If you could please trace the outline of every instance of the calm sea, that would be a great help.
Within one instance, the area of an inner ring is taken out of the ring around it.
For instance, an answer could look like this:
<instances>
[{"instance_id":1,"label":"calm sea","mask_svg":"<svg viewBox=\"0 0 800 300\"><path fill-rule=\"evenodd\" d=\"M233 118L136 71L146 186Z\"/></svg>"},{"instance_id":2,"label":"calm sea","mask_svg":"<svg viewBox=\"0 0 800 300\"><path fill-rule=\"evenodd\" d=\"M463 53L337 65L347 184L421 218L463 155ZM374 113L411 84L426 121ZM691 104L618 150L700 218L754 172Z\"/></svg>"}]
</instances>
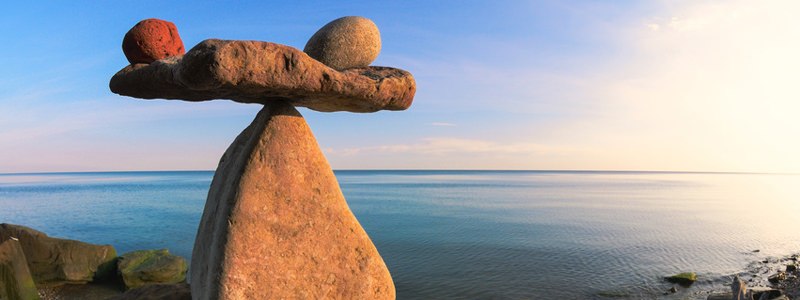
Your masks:
<instances>
[{"instance_id":1,"label":"calm sea","mask_svg":"<svg viewBox=\"0 0 800 300\"><path fill-rule=\"evenodd\" d=\"M800 252L800 175L696 173L533 171L339 171L335 172L349 205L373 240L392 273L399 299L705 299L707 290L725 290L733 274L746 274L759 261L776 259ZM193 242L213 172L136 172L0 174L0 221L29 226L54 236L116 246L119 254L140 249L168 248L170 252L190 259ZM662 277L679 272L695 272L700 280L690 287L680 287L677 294L662 296L671 286Z\"/></svg>"}]
</instances>

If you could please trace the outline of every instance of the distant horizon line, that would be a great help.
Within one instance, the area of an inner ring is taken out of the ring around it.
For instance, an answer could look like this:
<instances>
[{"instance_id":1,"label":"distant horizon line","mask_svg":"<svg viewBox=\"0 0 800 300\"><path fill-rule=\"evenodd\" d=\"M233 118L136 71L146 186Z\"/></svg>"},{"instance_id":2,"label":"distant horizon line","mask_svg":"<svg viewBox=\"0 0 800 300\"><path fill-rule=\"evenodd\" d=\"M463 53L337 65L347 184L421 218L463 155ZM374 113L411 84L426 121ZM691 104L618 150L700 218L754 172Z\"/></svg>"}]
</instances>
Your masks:
<instances>
[{"instance_id":1,"label":"distant horizon line","mask_svg":"<svg viewBox=\"0 0 800 300\"><path fill-rule=\"evenodd\" d=\"M692 174L749 174L756 175L760 174L767 175L800 175L800 173L792 172L768 172L746 171L681 171L649 170L609 170L587 169L486 169L333 169L334 172L341 171L365 171L388 172L472 172L526 172L549 173L617 173L621 174L628 173ZM0 175L35 175L58 174L103 173L144 173L167 172L215 172L215 170L136 170L132 171L57 171L35 172L18 172L8 173L0 172Z\"/></svg>"}]
</instances>

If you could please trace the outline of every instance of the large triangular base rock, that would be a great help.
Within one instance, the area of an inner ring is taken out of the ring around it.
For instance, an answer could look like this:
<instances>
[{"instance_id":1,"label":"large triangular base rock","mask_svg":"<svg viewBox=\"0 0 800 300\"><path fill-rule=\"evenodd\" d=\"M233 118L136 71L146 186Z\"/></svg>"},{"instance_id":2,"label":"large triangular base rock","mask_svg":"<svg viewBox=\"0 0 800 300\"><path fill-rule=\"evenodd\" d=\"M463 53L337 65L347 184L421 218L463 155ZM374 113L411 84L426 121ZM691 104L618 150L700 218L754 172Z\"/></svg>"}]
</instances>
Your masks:
<instances>
[{"instance_id":1,"label":"large triangular base rock","mask_svg":"<svg viewBox=\"0 0 800 300\"><path fill-rule=\"evenodd\" d=\"M277 101L267 105L257 116L250 126L241 133L223 155L213 179L193 250L190 274L193 299L395 299L395 290L389 272L373 244L348 207L333 173L303 117L288 103Z\"/></svg>"}]
</instances>

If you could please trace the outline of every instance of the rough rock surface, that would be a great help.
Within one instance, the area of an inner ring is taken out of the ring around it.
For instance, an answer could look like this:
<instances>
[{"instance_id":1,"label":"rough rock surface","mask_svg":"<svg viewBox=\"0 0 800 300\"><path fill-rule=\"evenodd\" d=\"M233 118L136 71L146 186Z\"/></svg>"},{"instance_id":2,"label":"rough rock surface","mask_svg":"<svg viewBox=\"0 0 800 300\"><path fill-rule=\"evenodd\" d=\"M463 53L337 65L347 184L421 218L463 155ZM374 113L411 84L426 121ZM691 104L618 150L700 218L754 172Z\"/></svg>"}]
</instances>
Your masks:
<instances>
[{"instance_id":1,"label":"rough rock surface","mask_svg":"<svg viewBox=\"0 0 800 300\"><path fill-rule=\"evenodd\" d=\"M117 267L120 275L127 288L132 289L152 284L172 284L185 281L188 265L186 260L182 257L171 254L165 249L159 250L142 250L130 252L120 256L118 262Z\"/></svg>"},{"instance_id":2,"label":"rough rock surface","mask_svg":"<svg viewBox=\"0 0 800 300\"><path fill-rule=\"evenodd\" d=\"M7 300L26 300L39 299L38 292L30 273L27 264L23 250L18 240L10 238L5 238L0 244L0 298Z\"/></svg>"},{"instance_id":3,"label":"rough rock surface","mask_svg":"<svg viewBox=\"0 0 800 300\"><path fill-rule=\"evenodd\" d=\"M395 299L395 291L391 277L381 257L365 232L347 206L334 175L304 119L290 104L279 100L265 106L252 123L233 142L222 157L213 179L193 250L190 274L193 299Z\"/></svg>"},{"instance_id":4,"label":"rough rock surface","mask_svg":"<svg viewBox=\"0 0 800 300\"><path fill-rule=\"evenodd\" d=\"M183 55L160 60L149 64L136 64L125 67L111 78L110 87L113 92L122 95L147 99L177 99L191 101L203 101L217 99L230 99L238 102L267 104L279 100L287 100L293 104L324 112L339 111L362 112L373 112L381 110L405 110L411 105L416 89L414 78L407 71L386 67L371 67L350 69L342 72L330 68L297 49L288 46L266 42L222 40L211 39L202 42Z\"/></svg>"},{"instance_id":5,"label":"rough rock surface","mask_svg":"<svg viewBox=\"0 0 800 300\"><path fill-rule=\"evenodd\" d=\"M126 34L123 39L122 48L126 57L131 64L140 63L149 63L164 58L184 54L186 50L174 24L170 22L157 19L146 19L138 23L131 29Z\"/></svg>"},{"instance_id":6,"label":"rough rock surface","mask_svg":"<svg viewBox=\"0 0 800 300\"><path fill-rule=\"evenodd\" d=\"M0 240L4 240L10 237L18 238L26 257L32 277L37 284L82 283L92 281L97 275L101 276L105 275L116 257L116 250L111 245L96 245L72 240L49 237L44 233L24 226L2 223L0 227Z\"/></svg>"},{"instance_id":7,"label":"rough rock surface","mask_svg":"<svg viewBox=\"0 0 800 300\"><path fill-rule=\"evenodd\" d=\"M731 285L732 292L733 298L731 299L738 300L754 300L751 294L747 292L747 288L744 282L737 276L736 276L733 281Z\"/></svg>"},{"instance_id":8,"label":"rough rock surface","mask_svg":"<svg viewBox=\"0 0 800 300\"><path fill-rule=\"evenodd\" d=\"M381 46L380 32L375 24L367 18L355 16L349 16L337 19L327 24L317 31L309 40L305 46L303 51L311 57L336 70L343 70L351 68L361 68L366 67L376 59L380 52Z\"/></svg>"},{"instance_id":9,"label":"rough rock surface","mask_svg":"<svg viewBox=\"0 0 800 300\"><path fill-rule=\"evenodd\" d=\"M105 300L190 300L192 299L189 285L185 283L180 283L178 284L154 284L145 286L130 290L120 295Z\"/></svg>"}]
</instances>

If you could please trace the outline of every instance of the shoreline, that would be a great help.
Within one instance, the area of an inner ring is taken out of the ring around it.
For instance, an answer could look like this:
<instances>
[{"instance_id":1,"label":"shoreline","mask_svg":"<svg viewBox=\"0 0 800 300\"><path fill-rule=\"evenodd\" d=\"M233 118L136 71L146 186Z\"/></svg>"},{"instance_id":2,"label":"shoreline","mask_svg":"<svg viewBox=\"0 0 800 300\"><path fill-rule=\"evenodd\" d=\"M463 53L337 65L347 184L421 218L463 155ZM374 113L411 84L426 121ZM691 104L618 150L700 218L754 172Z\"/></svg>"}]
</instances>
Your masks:
<instances>
[{"instance_id":1,"label":"shoreline","mask_svg":"<svg viewBox=\"0 0 800 300\"><path fill-rule=\"evenodd\" d=\"M737 274L722 276L722 278L740 277L746 285L748 290L769 288L781 291L787 298L778 299L800 299L800 274L797 270L786 272L787 265L800 263L800 253L779 258L758 260L749 264L747 269ZM80 299L91 300L105 300L125 293L124 287L112 282L102 282L98 283L76 284L67 284L56 286L43 287L38 289L41 300L76 300ZM660 296L655 296L659 299L730 299L731 290L698 290L693 293L693 298L687 298L683 295L666 291ZM637 295L596 295L607 300L611 297L618 299L639 299ZM786 278L775 283L769 282L769 277L781 272L785 272ZM726 286L730 286L729 282Z\"/></svg>"},{"instance_id":2,"label":"shoreline","mask_svg":"<svg viewBox=\"0 0 800 300\"><path fill-rule=\"evenodd\" d=\"M723 282L727 289L719 289L707 290L699 289L694 293L695 298L686 298L674 293L666 292L658 299L699 299L714 300L733 299L733 286L737 284L737 280L745 285L748 291L753 290L763 291L768 290L776 290L786 297L770 298L768 299L800 299L800 273L797 269L798 264L800 264L800 253L796 253L777 258L766 258L750 262L745 270L738 273L721 276L716 279ZM706 297L696 298L696 297L702 295ZM792 264L794 267L786 267ZM781 276L776 276L779 274L784 274Z\"/></svg>"}]
</instances>

